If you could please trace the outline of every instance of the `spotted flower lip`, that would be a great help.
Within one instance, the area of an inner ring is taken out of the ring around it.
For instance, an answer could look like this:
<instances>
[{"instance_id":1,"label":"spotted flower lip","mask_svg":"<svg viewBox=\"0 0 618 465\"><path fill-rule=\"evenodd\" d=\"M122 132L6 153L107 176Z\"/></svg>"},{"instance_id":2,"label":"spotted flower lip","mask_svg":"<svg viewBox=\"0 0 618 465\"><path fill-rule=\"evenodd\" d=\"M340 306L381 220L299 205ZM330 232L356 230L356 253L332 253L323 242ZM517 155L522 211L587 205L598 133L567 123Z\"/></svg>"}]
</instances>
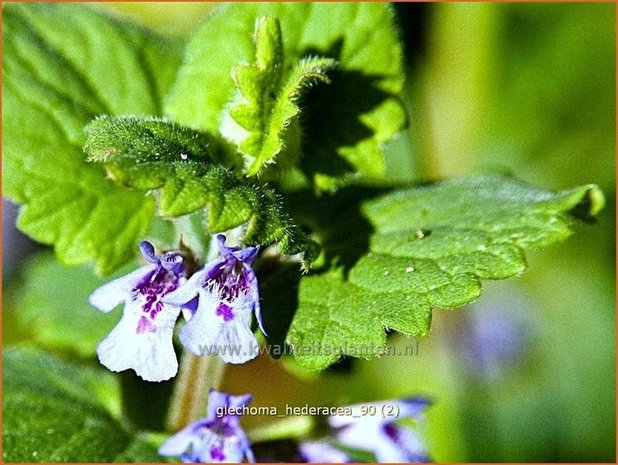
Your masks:
<instances>
[{"instance_id":1,"label":"spotted flower lip","mask_svg":"<svg viewBox=\"0 0 618 465\"><path fill-rule=\"evenodd\" d=\"M375 453L376 461L382 463L397 463L428 462L429 458L425 446L415 430L396 424L395 421L404 418L411 418L422 424L424 418L424 412L430 403L429 399L421 397L352 405L352 415L339 416L335 415L328 418L328 424L336 430L336 439L343 445ZM376 414L367 414L374 411ZM392 412L387 415L383 412ZM395 411L399 414L394 416Z\"/></svg>"},{"instance_id":2,"label":"spotted flower lip","mask_svg":"<svg viewBox=\"0 0 618 465\"><path fill-rule=\"evenodd\" d=\"M166 295L162 302L182 308L187 323L180 330L179 337L184 346L193 353L200 356L217 353L227 363L243 363L257 356L257 340L250 328L252 313L255 313L260 328L264 332L260 309L257 278L251 266L257 255L259 247L240 248L225 246L226 236L219 234L216 239L221 257L207 264L176 290Z\"/></svg>"},{"instance_id":3,"label":"spotted flower lip","mask_svg":"<svg viewBox=\"0 0 618 465\"><path fill-rule=\"evenodd\" d=\"M90 304L106 314L124 302L125 306L121 320L105 339L101 341L97 347L97 352L100 362L109 369L116 372L133 369L137 375L148 381L162 381L172 378L177 373L178 365L172 342L174 326L180 312L179 308L167 304L161 300L165 295L174 290L185 281L185 263L182 255L177 252L170 252L158 257L151 242L143 241L140 245L141 252L148 264L124 276L105 284L94 291L89 298Z\"/></svg>"},{"instance_id":4,"label":"spotted flower lip","mask_svg":"<svg viewBox=\"0 0 618 465\"><path fill-rule=\"evenodd\" d=\"M248 439L240 424L240 416L233 414L219 414L231 410L240 409L250 403L253 396L249 394L243 395L232 395L211 389L208 401L207 417L193 422L168 439L159 449L159 454L163 456L180 457L184 463L208 463L219 462L238 463L246 461L253 463L255 459Z\"/></svg>"}]
</instances>

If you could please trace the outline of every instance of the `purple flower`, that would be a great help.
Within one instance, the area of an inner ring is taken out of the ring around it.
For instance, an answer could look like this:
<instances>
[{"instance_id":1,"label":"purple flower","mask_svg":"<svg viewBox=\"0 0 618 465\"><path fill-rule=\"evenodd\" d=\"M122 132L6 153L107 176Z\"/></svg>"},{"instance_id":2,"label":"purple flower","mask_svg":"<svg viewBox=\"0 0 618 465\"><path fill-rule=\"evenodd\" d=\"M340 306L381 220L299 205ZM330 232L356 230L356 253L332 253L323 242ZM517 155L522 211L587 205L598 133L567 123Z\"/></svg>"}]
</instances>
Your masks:
<instances>
[{"instance_id":1,"label":"purple flower","mask_svg":"<svg viewBox=\"0 0 618 465\"><path fill-rule=\"evenodd\" d=\"M212 390L209 396L207 417L192 423L168 439L159 449L159 454L163 456L180 456L184 463L200 463L223 462L238 463L246 460L253 463L255 459L247 437L239 423L240 417L233 410L240 410L251 402L252 398L251 394L236 396Z\"/></svg>"},{"instance_id":2,"label":"purple flower","mask_svg":"<svg viewBox=\"0 0 618 465\"><path fill-rule=\"evenodd\" d=\"M512 288L509 292L504 292L498 297L491 293L480 301L472 305L474 311L465 312L463 324L458 326L459 338L448 340L456 345L455 349L473 375L480 377L486 382L491 383L499 381L519 364L523 362L527 354L526 350L534 340L535 330L531 316L534 310L533 304L516 288Z\"/></svg>"},{"instance_id":3,"label":"purple flower","mask_svg":"<svg viewBox=\"0 0 618 465\"><path fill-rule=\"evenodd\" d=\"M416 431L406 427L395 424L398 419L410 418L419 422L423 421L424 411L429 404L429 400L422 398L409 398L409 399L360 404L351 406L353 415L331 416L328 419L330 426L336 429L336 438L342 445L374 453L377 462L404 463L429 461L425 447ZM384 416L396 414L396 416Z\"/></svg>"},{"instance_id":4,"label":"purple flower","mask_svg":"<svg viewBox=\"0 0 618 465\"><path fill-rule=\"evenodd\" d=\"M299 445L299 453L304 463L347 463L351 461L350 457L342 451L324 442L313 441L311 442L304 442Z\"/></svg>"},{"instance_id":5,"label":"purple flower","mask_svg":"<svg viewBox=\"0 0 618 465\"><path fill-rule=\"evenodd\" d=\"M221 258L207 264L197 272L183 285L165 297L164 302L179 307L184 306L183 314L188 321L180 330L179 337L184 346L194 354L199 355L218 353L226 363L243 363L257 356L257 341L250 328L251 316L254 312L260 328L264 331L260 313L259 298L256 276L251 266L258 253L258 247L239 248L225 246L226 237L218 234L217 239Z\"/></svg>"},{"instance_id":6,"label":"purple flower","mask_svg":"<svg viewBox=\"0 0 618 465\"><path fill-rule=\"evenodd\" d=\"M178 365L172 342L174 328L180 309L161 301L164 296L175 289L186 280L184 259L180 253L170 252L159 257L155 256L154 247L146 240L140 244L141 253L149 263L129 274L114 280L98 288L89 298L90 304L106 313L120 304L125 303L124 313L120 321L107 337L100 342L97 348L97 352L100 362L109 369L116 372L133 369L137 375L148 381L162 381L172 378L177 373Z\"/></svg>"}]
</instances>

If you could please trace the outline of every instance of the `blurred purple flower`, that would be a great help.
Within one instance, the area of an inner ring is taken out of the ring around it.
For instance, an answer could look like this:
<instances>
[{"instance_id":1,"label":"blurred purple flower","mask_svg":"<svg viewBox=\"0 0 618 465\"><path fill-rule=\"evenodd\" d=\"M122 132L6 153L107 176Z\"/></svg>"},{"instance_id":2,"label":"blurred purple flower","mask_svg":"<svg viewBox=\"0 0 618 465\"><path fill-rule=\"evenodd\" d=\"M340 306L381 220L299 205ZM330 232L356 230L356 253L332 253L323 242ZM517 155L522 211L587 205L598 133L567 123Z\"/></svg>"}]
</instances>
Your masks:
<instances>
[{"instance_id":1,"label":"blurred purple flower","mask_svg":"<svg viewBox=\"0 0 618 465\"><path fill-rule=\"evenodd\" d=\"M257 341L250 328L251 316L254 312L260 327L264 332L260 309L257 279L251 265L258 253L258 247L239 248L225 246L226 236L218 235L217 240L221 258L205 265L202 269L197 272L183 285L165 297L164 302L179 307L184 306L183 314L188 321L181 329L179 335L181 341L188 350L197 355L217 353L227 363L243 363L257 356ZM197 298L197 306L191 306Z\"/></svg>"},{"instance_id":2,"label":"blurred purple flower","mask_svg":"<svg viewBox=\"0 0 618 465\"><path fill-rule=\"evenodd\" d=\"M352 415L330 416L328 420L330 426L335 429L336 438L342 445L374 453L377 462L389 463L429 462L426 449L417 432L409 428L395 424L396 420L410 418L420 422L424 420L424 411L430 403L428 399L415 397L401 400L396 400L352 405ZM384 416L385 409L399 413L395 416Z\"/></svg>"},{"instance_id":3,"label":"blurred purple flower","mask_svg":"<svg viewBox=\"0 0 618 465\"><path fill-rule=\"evenodd\" d=\"M238 396L211 390L209 395L207 417L196 421L192 423L168 439L159 449L159 454L163 456L180 456L182 461L186 463L209 463L218 462L239 463L245 460L254 463L255 459L247 437L239 422L240 418L237 414L230 414L228 410L240 409L250 403L253 396L249 394Z\"/></svg>"},{"instance_id":4,"label":"blurred purple flower","mask_svg":"<svg viewBox=\"0 0 618 465\"><path fill-rule=\"evenodd\" d=\"M529 314L531 305L520 291L502 292L500 297L494 297L490 294L473 305L471 311L465 314L465 324L460 326L461 336L459 340L464 342L464 350L458 349L466 364L475 373L490 381L495 381L501 377L509 367L511 367L525 355L525 350L533 338L534 329Z\"/></svg>"},{"instance_id":5,"label":"blurred purple flower","mask_svg":"<svg viewBox=\"0 0 618 465\"><path fill-rule=\"evenodd\" d=\"M350 457L342 451L324 442L314 441L309 442L304 442L299 445L299 451L302 461L306 463L346 463L351 462Z\"/></svg>"}]
</instances>

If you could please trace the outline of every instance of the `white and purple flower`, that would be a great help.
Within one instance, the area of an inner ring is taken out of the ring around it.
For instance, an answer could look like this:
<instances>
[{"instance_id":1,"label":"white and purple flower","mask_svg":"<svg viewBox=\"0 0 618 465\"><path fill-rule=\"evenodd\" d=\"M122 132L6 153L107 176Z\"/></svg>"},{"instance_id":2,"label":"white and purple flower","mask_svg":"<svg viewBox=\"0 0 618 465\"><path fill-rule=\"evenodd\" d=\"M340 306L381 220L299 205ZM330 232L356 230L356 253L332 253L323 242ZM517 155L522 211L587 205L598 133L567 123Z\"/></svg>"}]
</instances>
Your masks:
<instances>
[{"instance_id":1,"label":"white and purple flower","mask_svg":"<svg viewBox=\"0 0 618 465\"><path fill-rule=\"evenodd\" d=\"M255 313L260 328L264 331L260 311L257 279L251 265L258 253L258 247L237 248L225 246L226 237L218 234L217 243L221 258L207 264L176 290L165 296L163 303L183 308L183 313L187 322L180 330L179 337L186 349L199 356L217 353L225 362L239 364L256 357L257 340L250 328L252 314Z\"/></svg>"},{"instance_id":2,"label":"white and purple flower","mask_svg":"<svg viewBox=\"0 0 618 465\"><path fill-rule=\"evenodd\" d=\"M345 446L373 452L378 463L395 463L428 462L429 458L426 449L417 432L410 428L395 424L396 420L408 418L421 422L424 418L424 412L430 401L423 398L409 398L407 399L352 405L352 415L335 415L328 418L329 425L335 429L335 435L339 443ZM397 416L386 416L382 414L386 411L390 413L398 412ZM368 411L376 413L370 415Z\"/></svg>"},{"instance_id":3,"label":"white and purple flower","mask_svg":"<svg viewBox=\"0 0 618 465\"><path fill-rule=\"evenodd\" d=\"M133 272L103 285L93 292L89 299L90 304L106 313L124 302L125 308L121 320L108 336L99 343L97 351L100 362L109 369L116 372L133 369L137 375L148 381L162 381L172 378L177 373L178 365L172 342L174 326L180 312L180 308L165 303L162 299L185 281L185 264L182 254L175 252L169 252L159 257L155 255L154 247L146 240L140 244L141 253L149 263Z\"/></svg>"},{"instance_id":4,"label":"white and purple flower","mask_svg":"<svg viewBox=\"0 0 618 465\"><path fill-rule=\"evenodd\" d=\"M212 390L209 395L207 417L196 421L192 423L168 439L159 449L159 454L163 456L180 457L184 463L208 463L219 462L238 463L246 461L253 463L255 459L247 437L240 424L240 415L229 413L240 410L251 402L252 398L250 394L237 396Z\"/></svg>"},{"instance_id":5,"label":"white and purple flower","mask_svg":"<svg viewBox=\"0 0 618 465\"><path fill-rule=\"evenodd\" d=\"M304 463L347 463L352 461L350 457L344 452L323 441L309 441L300 443L298 447L300 457Z\"/></svg>"}]
</instances>

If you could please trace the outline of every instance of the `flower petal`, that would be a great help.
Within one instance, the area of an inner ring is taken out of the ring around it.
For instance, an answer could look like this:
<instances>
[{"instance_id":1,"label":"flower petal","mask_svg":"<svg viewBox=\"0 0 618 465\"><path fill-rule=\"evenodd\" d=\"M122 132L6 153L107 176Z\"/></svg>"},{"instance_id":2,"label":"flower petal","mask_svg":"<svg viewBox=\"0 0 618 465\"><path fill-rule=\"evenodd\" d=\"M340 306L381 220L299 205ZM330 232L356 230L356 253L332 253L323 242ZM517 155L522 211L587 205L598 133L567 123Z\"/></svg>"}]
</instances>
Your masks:
<instances>
[{"instance_id":1,"label":"flower petal","mask_svg":"<svg viewBox=\"0 0 618 465\"><path fill-rule=\"evenodd\" d=\"M227 260L235 259L240 261L249 266L254 261L258 254L260 248L259 246L253 247L246 247L242 248L238 247L229 247L225 245L226 240L226 236L222 234L218 234L216 239L220 255Z\"/></svg>"},{"instance_id":2,"label":"flower petal","mask_svg":"<svg viewBox=\"0 0 618 465\"><path fill-rule=\"evenodd\" d=\"M238 427L235 433L236 437L238 440L237 444L234 445L239 454L243 454L239 458L239 462L244 461L245 457L249 463L255 463L255 457L251 448L249 440L242 428ZM229 446L226 443L226 450Z\"/></svg>"},{"instance_id":3,"label":"flower petal","mask_svg":"<svg viewBox=\"0 0 618 465\"><path fill-rule=\"evenodd\" d=\"M390 440L387 438L376 438L371 441L373 446L371 449L375 454L376 462L381 463L407 463L411 461L408 459L408 455L406 450Z\"/></svg>"},{"instance_id":4,"label":"flower petal","mask_svg":"<svg viewBox=\"0 0 618 465\"><path fill-rule=\"evenodd\" d=\"M197 438L196 435L196 431L203 422L197 422L189 425L167 439L160 447L158 451L159 454L165 456L181 456Z\"/></svg>"},{"instance_id":5,"label":"flower petal","mask_svg":"<svg viewBox=\"0 0 618 465\"><path fill-rule=\"evenodd\" d=\"M239 395L233 395L215 390L216 389L211 389L209 393L207 412L207 418L211 420L220 417L217 410L222 409L227 410L227 407L240 408L249 404L253 400L253 395L249 394ZM228 415L229 420L237 419L236 415L232 416Z\"/></svg>"},{"instance_id":6,"label":"flower petal","mask_svg":"<svg viewBox=\"0 0 618 465\"><path fill-rule=\"evenodd\" d=\"M250 266L246 265L244 268L244 275L246 280L250 287L249 296L253 303L253 308L256 318L259 327L263 334L267 336L268 334L265 329L261 311L258 283L257 277L254 271Z\"/></svg>"},{"instance_id":7,"label":"flower petal","mask_svg":"<svg viewBox=\"0 0 618 465\"><path fill-rule=\"evenodd\" d=\"M167 440L159 450L159 454L167 456L180 456L184 462L203 463L223 462L236 463L242 462L246 459L250 462L255 462L255 458L251 449L249 441L244 431L240 426L238 416L225 414L221 417L216 415L216 409L230 407L239 407L247 404L253 398L250 394L236 396L211 389L209 394L208 411L208 417L194 422Z\"/></svg>"},{"instance_id":8,"label":"flower petal","mask_svg":"<svg viewBox=\"0 0 618 465\"><path fill-rule=\"evenodd\" d=\"M205 278L205 276L208 270L205 267L196 272L185 282L175 290L167 294L161 299L164 303L179 307L185 305L196 297L202 288L202 284Z\"/></svg>"},{"instance_id":9,"label":"flower petal","mask_svg":"<svg viewBox=\"0 0 618 465\"><path fill-rule=\"evenodd\" d=\"M393 417L372 416L366 415L367 407L373 406L377 412L381 412L386 405L391 410L396 410L398 413L397 418L418 417L422 415L427 407L432 403L430 399L423 397L412 397L404 399L398 399L360 404L356 404L349 406L352 410L352 415L333 415L328 418L328 422L331 427L336 428L359 423L375 423L381 425L387 424L393 422Z\"/></svg>"},{"instance_id":10,"label":"flower petal","mask_svg":"<svg viewBox=\"0 0 618 465\"><path fill-rule=\"evenodd\" d=\"M304 442L299 445L299 452L306 463L346 463L351 461L350 457L342 451L326 443L314 441L316 442Z\"/></svg>"},{"instance_id":11,"label":"flower petal","mask_svg":"<svg viewBox=\"0 0 618 465\"><path fill-rule=\"evenodd\" d=\"M228 459L226 454L223 453L224 447L223 438L219 435L214 433L210 428L202 428L199 432L199 443L194 446L193 451L193 460L202 463L225 462L234 462L234 460ZM235 462L241 462L239 460Z\"/></svg>"},{"instance_id":12,"label":"flower petal","mask_svg":"<svg viewBox=\"0 0 618 465\"><path fill-rule=\"evenodd\" d=\"M364 417L360 419L355 423L345 427L337 432L337 438L340 443L345 446L362 450L373 452L378 463L403 463L408 462L408 452L404 446L395 441L392 437L387 434L381 426L379 421L371 421ZM397 427L397 430L403 429Z\"/></svg>"},{"instance_id":13,"label":"flower petal","mask_svg":"<svg viewBox=\"0 0 618 465\"><path fill-rule=\"evenodd\" d=\"M198 309L191 319L182 327L179 333L179 337L184 346L193 353L200 356L214 354L218 354L226 363L243 363L257 356L257 341L250 329L251 308L250 301L245 295L241 295L238 299L230 304L233 319L227 320L216 314L220 302L218 294L202 288L199 294Z\"/></svg>"},{"instance_id":14,"label":"flower petal","mask_svg":"<svg viewBox=\"0 0 618 465\"><path fill-rule=\"evenodd\" d=\"M141 305L137 302L128 302L121 320L108 336L100 342L97 348L97 352L100 362L109 369L116 372L132 369L146 381L162 381L172 378L177 373L178 365L172 341L174 324L181 309L166 304L154 320L149 320L141 311Z\"/></svg>"},{"instance_id":15,"label":"flower petal","mask_svg":"<svg viewBox=\"0 0 618 465\"><path fill-rule=\"evenodd\" d=\"M240 408L245 406L249 404L252 400L254 395L250 394L245 394L243 395L233 395L229 396L229 406L236 408Z\"/></svg>"},{"instance_id":16,"label":"flower petal","mask_svg":"<svg viewBox=\"0 0 618 465\"><path fill-rule=\"evenodd\" d=\"M411 397L397 401L391 401L386 403L396 406L399 413L398 418L410 417L418 417L422 415L426 409L431 403L430 399L423 397Z\"/></svg>"},{"instance_id":17,"label":"flower petal","mask_svg":"<svg viewBox=\"0 0 618 465\"><path fill-rule=\"evenodd\" d=\"M392 428L395 432L396 438L390 437L399 448L405 452L404 462L426 462L430 461L424 444L418 434L412 429L401 426L393 426ZM376 450L376 458L379 456L385 459L379 461L392 461L390 460L386 460L391 458L395 455L387 449Z\"/></svg>"},{"instance_id":18,"label":"flower petal","mask_svg":"<svg viewBox=\"0 0 618 465\"><path fill-rule=\"evenodd\" d=\"M342 428L336 434L340 443L349 447L372 451L379 446L381 442L386 441L391 442L387 435L383 431L379 422L375 421L370 421L365 417L360 417L356 422Z\"/></svg>"},{"instance_id":19,"label":"flower petal","mask_svg":"<svg viewBox=\"0 0 618 465\"><path fill-rule=\"evenodd\" d=\"M225 243L227 239L225 235L219 233L216 237L217 245L220 254L223 258L228 259L233 251L238 250L238 248L236 247L229 247L225 246Z\"/></svg>"},{"instance_id":20,"label":"flower petal","mask_svg":"<svg viewBox=\"0 0 618 465\"><path fill-rule=\"evenodd\" d=\"M186 266L184 262L184 258L181 253L173 252L169 252L161 256L159 260L162 267L169 271L173 272L177 275L181 274Z\"/></svg>"},{"instance_id":21,"label":"flower petal","mask_svg":"<svg viewBox=\"0 0 618 465\"><path fill-rule=\"evenodd\" d=\"M151 265L146 265L128 274L107 283L96 289L89 297L89 303L101 311L107 313L126 300L131 292L139 282L156 268Z\"/></svg>"},{"instance_id":22,"label":"flower petal","mask_svg":"<svg viewBox=\"0 0 618 465\"><path fill-rule=\"evenodd\" d=\"M360 409L360 404L356 404L349 407L352 409L351 415L333 415L329 416L327 420L329 425L333 428L351 427L355 425L360 422L367 423L376 423L375 419L371 417L366 417L367 410L364 410L365 414L364 416Z\"/></svg>"},{"instance_id":23,"label":"flower petal","mask_svg":"<svg viewBox=\"0 0 618 465\"><path fill-rule=\"evenodd\" d=\"M217 410L222 408L224 409L228 407L231 396L230 394L218 391L212 388L211 388L209 392L208 402L207 409L207 418L211 420L219 417Z\"/></svg>"},{"instance_id":24,"label":"flower petal","mask_svg":"<svg viewBox=\"0 0 618 465\"><path fill-rule=\"evenodd\" d=\"M157 263L158 259L156 255L154 246L148 241L142 241L139 245L140 250L144 259L150 263Z\"/></svg>"},{"instance_id":25,"label":"flower petal","mask_svg":"<svg viewBox=\"0 0 618 465\"><path fill-rule=\"evenodd\" d=\"M218 346L222 348L219 354L224 362L232 364L242 364L254 358L259 354L257 350L258 344L257 339L251 331L248 325L245 325L239 322L225 324L218 339Z\"/></svg>"},{"instance_id":26,"label":"flower petal","mask_svg":"<svg viewBox=\"0 0 618 465\"><path fill-rule=\"evenodd\" d=\"M255 456L250 446L248 439L247 438L247 442L245 450L245 455L248 463L255 463L256 461Z\"/></svg>"},{"instance_id":27,"label":"flower petal","mask_svg":"<svg viewBox=\"0 0 618 465\"><path fill-rule=\"evenodd\" d=\"M186 349L199 356L207 355L210 348L215 343L221 324L220 320L215 316L215 310L219 302L218 297L211 293L204 290L199 290L198 307L195 313L187 323L181 327L179 334L179 338Z\"/></svg>"},{"instance_id":28,"label":"flower petal","mask_svg":"<svg viewBox=\"0 0 618 465\"><path fill-rule=\"evenodd\" d=\"M182 306L181 309L183 316L186 321L190 320L197 310L199 298L198 295L191 300Z\"/></svg>"},{"instance_id":29,"label":"flower petal","mask_svg":"<svg viewBox=\"0 0 618 465\"><path fill-rule=\"evenodd\" d=\"M237 250L230 252L234 257L242 262L246 265L250 265L256 258L258 254L260 247L256 246L257 247L247 247Z\"/></svg>"}]
</instances>

